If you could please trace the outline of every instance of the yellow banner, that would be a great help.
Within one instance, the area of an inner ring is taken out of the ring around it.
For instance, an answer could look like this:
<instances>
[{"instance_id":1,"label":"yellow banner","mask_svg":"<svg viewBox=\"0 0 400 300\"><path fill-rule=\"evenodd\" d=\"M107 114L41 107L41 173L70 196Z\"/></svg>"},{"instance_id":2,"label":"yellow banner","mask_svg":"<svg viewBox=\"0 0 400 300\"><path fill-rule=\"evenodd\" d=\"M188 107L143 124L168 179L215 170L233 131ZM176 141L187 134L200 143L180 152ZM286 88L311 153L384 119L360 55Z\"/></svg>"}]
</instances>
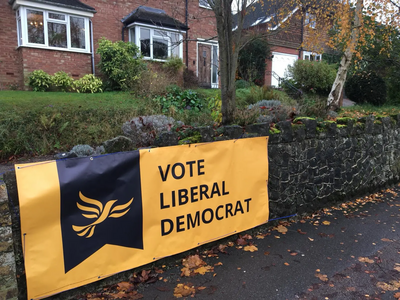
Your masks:
<instances>
[{"instance_id":1,"label":"yellow banner","mask_svg":"<svg viewBox=\"0 0 400 300\"><path fill-rule=\"evenodd\" d=\"M267 186L268 174L267 137L168 147L120 153L96 157L79 158L16 166L16 173L20 205L21 227L29 299L43 298L73 288L87 284L122 271L134 268L256 226L267 222L269 213Z\"/></svg>"}]
</instances>

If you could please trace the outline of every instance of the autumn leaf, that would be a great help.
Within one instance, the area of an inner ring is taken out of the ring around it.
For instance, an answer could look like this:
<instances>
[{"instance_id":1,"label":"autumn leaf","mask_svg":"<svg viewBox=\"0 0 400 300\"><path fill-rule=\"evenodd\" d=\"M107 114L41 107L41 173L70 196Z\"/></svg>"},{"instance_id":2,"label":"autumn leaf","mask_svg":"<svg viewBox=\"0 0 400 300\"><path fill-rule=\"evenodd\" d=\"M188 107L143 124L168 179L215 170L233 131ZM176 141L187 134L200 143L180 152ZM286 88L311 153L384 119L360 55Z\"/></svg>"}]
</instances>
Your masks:
<instances>
[{"instance_id":1,"label":"autumn leaf","mask_svg":"<svg viewBox=\"0 0 400 300\"><path fill-rule=\"evenodd\" d=\"M304 235L307 233L305 232L304 232L300 229L299 229L296 231L300 234Z\"/></svg>"},{"instance_id":2,"label":"autumn leaf","mask_svg":"<svg viewBox=\"0 0 400 300\"><path fill-rule=\"evenodd\" d=\"M313 241L315 240L309 237L307 238L311 241Z\"/></svg>"},{"instance_id":3,"label":"autumn leaf","mask_svg":"<svg viewBox=\"0 0 400 300\"><path fill-rule=\"evenodd\" d=\"M193 295L195 294L195 290L193 286L189 286L185 284L181 284L180 282L174 289L174 296L177 298L187 297L188 296Z\"/></svg>"},{"instance_id":4,"label":"autumn leaf","mask_svg":"<svg viewBox=\"0 0 400 300\"><path fill-rule=\"evenodd\" d=\"M325 282L328 281L327 275L324 275L320 273L315 273L315 277L319 278L320 280Z\"/></svg>"},{"instance_id":5,"label":"autumn leaf","mask_svg":"<svg viewBox=\"0 0 400 300\"><path fill-rule=\"evenodd\" d=\"M239 240L238 238L236 242L237 244L238 245L244 246L248 244L248 243L245 239L241 238L239 238Z\"/></svg>"},{"instance_id":6,"label":"autumn leaf","mask_svg":"<svg viewBox=\"0 0 400 300\"><path fill-rule=\"evenodd\" d=\"M246 251L254 252L259 250L258 249L255 245L247 245L249 246L245 246L243 250Z\"/></svg>"},{"instance_id":7,"label":"autumn leaf","mask_svg":"<svg viewBox=\"0 0 400 300\"><path fill-rule=\"evenodd\" d=\"M210 272L211 272L215 269L211 266L204 266L200 267L194 270L194 273L199 273L197 274L205 275L205 273Z\"/></svg>"},{"instance_id":8,"label":"autumn leaf","mask_svg":"<svg viewBox=\"0 0 400 300\"><path fill-rule=\"evenodd\" d=\"M398 271L399 273L400 271L400 264L396 263L396 267L395 265L394 270Z\"/></svg>"},{"instance_id":9,"label":"autumn leaf","mask_svg":"<svg viewBox=\"0 0 400 300\"><path fill-rule=\"evenodd\" d=\"M391 242L393 241L387 238L382 238L381 241L386 242Z\"/></svg>"},{"instance_id":10,"label":"autumn leaf","mask_svg":"<svg viewBox=\"0 0 400 300\"><path fill-rule=\"evenodd\" d=\"M394 298L396 299L400 299L400 292L398 292L394 294Z\"/></svg>"},{"instance_id":11,"label":"autumn leaf","mask_svg":"<svg viewBox=\"0 0 400 300\"><path fill-rule=\"evenodd\" d=\"M388 283L383 282L379 282L375 285L379 288L380 288L385 291L397 291L400 287L400 282L398 281L393 280Z\"/></svg>"},{"instance_id":12,"label":"autumn leaf","mask_svg":"<svg viewBox=\"0 0 400 300\"><path fill-rule=\"evenodd\" d=\"M357 259L361 262L363 262L370 263L370 264L374 263L374 260L370 259L366 257L360 257Z\"/></svg>"},{"instance_id":13,"label":"autumn leaf","mask_svg":"<svg viewBox=\"0 0 400 300\"><path fill-rule=\"evenodd\" d=\"M121 282L117 284L117 290L122 291L127 291L133 288L133 284L129 282Z\"/></svg>"},{"instance_id":14,"label":"autumn leaf","mask_svg":"<svg viewBox=\"0 0 400 300\"><path fill-rule=\"evenodd\" d=\"M283 234L287 234L285 233L289 230L284 226L283 225L279 225L273 229Z\"/></svg>"},{"instance_id":15,"label":"autumn leaf","mask_svg":"<svg viewBox=\"0 0 400 300\"><path fill-rule=\"evenodd\" d=\"M330 223L329 221L323 221L322 224L327 226L331 224Z\"/></svg>"},{"instance_id":16,"label":"autumn leaf","mask_svg":"<svg viewBox=\"0 0 400 300\"><path fill-rule=\"evenodd\" d=\"M203 286L202 286L201 286L196 289L201 290L203 290L207 288Z\"/></svg>"},{"instance_id":17,"label":"autumn leaf","mask_svg":"<svg viewBox=\"0 0 400 300\"><path fill-rule=\"evenodd\" d=\"M264 236L262 235L257 235L256 238L259 239L264 239Z\"/></svg>"}]
</instances>

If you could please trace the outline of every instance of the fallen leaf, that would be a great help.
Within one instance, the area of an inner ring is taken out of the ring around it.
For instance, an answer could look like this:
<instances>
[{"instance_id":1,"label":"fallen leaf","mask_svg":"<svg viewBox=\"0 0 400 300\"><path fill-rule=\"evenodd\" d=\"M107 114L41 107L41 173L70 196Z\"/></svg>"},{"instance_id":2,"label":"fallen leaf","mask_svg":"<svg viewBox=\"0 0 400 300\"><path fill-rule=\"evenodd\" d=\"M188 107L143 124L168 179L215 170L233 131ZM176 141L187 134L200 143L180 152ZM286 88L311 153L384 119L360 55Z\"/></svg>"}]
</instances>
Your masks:
<instances>
[{"instance_id":1,"label":"fallen leaf","mask_svg":"<svg viewBox=\"0 0 400 300\"><path fill-rule=\"evenodd\" d=\"M280 236L273 236L277 239L280 239Z\"/></svg>"},{"instance_id":2,"label":"fallen leaf","mask_svg":"<svg viewBox=\"0 0 400 300\"><path fill-rule=\"evenodd\" d=\"M299 229L296 231L300 234L304 235L307 233L305 232L304 232L300 229Z\"/></svg>"},{"instance_id":3,"label":"fallen leaf","mask_svg":"<svg viewBox=\"0 0 400 300\"><path fill-rule=\"evenodd\" d=\"M200 267L194 270L194 273L197 273L203 275L208 272L212 272L213 271L213 267L209 266L203 266L201 267Z\"/></svg>"},{"instance_id":4,"label":"fallen leaf","mask_svg":"<svg viewBox=\"0 0 400 300\"><path fill-rule=\"evenodd\" d=\"M394 298L396 299L400 299L400 292L398 292L394 294Z\"/></svg>"},{"instance_id":5,"label":"fallen leaf","mask_svg":"<svg viewBox=\"0 0 400 300\"><path fill-rule=\"evenodd\" d=\"M248 244L248 243L245 239L241 238L240 238L238 239L237 239L236 243L238 244L236 245L240 245L244 246Z\"/></svg>"},{"instance_id":6,"label":"fallen leaf","mask_svg":"<svg viewBox=\"0 0 400 300\"><path fill-rule=\"evenodd\" d=\"M315 240L309 237L307 238L311 241L313 241Z\"/></svg>"},{"instance_id":7,"label":"fallen leaf","mask_svg":"<svg viewBox=\"0 0 400 300\"><path fill-rule=\"evenodd\" d=\"M391 242L393 241L387 238L382 238L381 241L386 242Z\"/></svg>"},{"instance_id":8,"label":"fallen leaf","mask_svg":"<svg viewBox=\"0 0 400 300\"><path fill-rule=\"evenodd\" d=\"M201 286L196 289L201 290L203 290L207 288L203 286L202 286Z\"/></svg>"},{"instance_id":9,"label":"fallen leaf","mask_svg":"<svg viewBox=\"0 0 400 300\"><path fill-rule=\"evenodd\" d=\"M257 247L253 245L248 245L250 246L246 246L242 249L245 251L248 251L253 252L258 251L258 248Z\"/></svg>"},{"instance_id":10,"label":"fallen leaf","mask_svg":"<svg viewBox=\"0 0 400 300\"><path fill-rule=\"evenodd\" d=\"M117 284L117 289L120 291L127 291L133 288L133 284L132 284L129 282L121 282Z\"/></svg>"},{"instance_id":11,"label":"fallen leaf","mask_svg":"<svg viewBox=\"0 0 400 300\"><path fill-rule=\"evenodd\" d=\"M395 270L399 272L400 272L400 266L395 266L394 269Z\"/></svg>"},{"instance_id":12,"label":"fallen leaf","mask_svg":"<svg viewBox=\"0 0 400 300\"><path fill-rule=\"evenodd\" d=\"M257 235L256 238L259 239L264 239L264 236L262 235Z\"/></svg>"},{"instance_id":13,"label":"fallen leaf","mask_svg":"<svg viewBox=\"0 0 400 300\"><path fill-rule=\"evenodd\" d=\"M331 224L330 223L329 221L323 221L322 224L327 226Z\"/></svg>"},{"instance_id":14,"label":"fallen leaf","mask_svg":"<svg viewBox=\"0 0 400 300\"><path fill-rule=\"evenodd\" d=\"M320 279L320 280L325 282L328 281L327 275L319 274L321 273L316 273L315 276L316 277Z\"/></svg>"},{"instance_id":15,"label":"fallen leaf","mask_svg":"<svg viewBox=\"0 0 400 300\"><path fill-rule=\"evenodd\" d=\"M289 263L285 262L284 265L289 266Z\"/></svg>"},{"instance_id":16,"label":"fallen leaf","mask_svg":"<svg viewBox=\"0 0 400 300\"><path fill-rule=\"evenodd\" d=\"M264 255L268 256L270 253L271 252L266 251L265 250Z\"/></svg>"},{"instance_id":17,"label":"fallen leaf","mask_svg":"<svg viewBox=\"0 0 400 300\"><path fill-rule=\"evenodd\" d=\"M224 264L221 262L217 262L219 263L214 264L214 266L219 266Z\"/></svg>"},{"instance_id":18,"label":"fallen leaf","mask_svg":"<svg viewBox=\"0 0 400 300\"><path fill-rule=\"evenodd\" d=\"M363 262L370 263L370 264L374 263L374 260L370 259L366 257L360 257L357 259L361 262Z\"/></svg>"},{"instance_id":19,"label":"fallen leaf","mask_svg":"<svg viewBox=\"0 0 400 300\"><path fill-rule=\"evenodd\" d=\"M379 282L375 285L385 291L397 291L400 287L400 282L398 281L393 280L388 283L383 282Z\"/></svg>"},{"instance_id":20,"label":"fallen leaf","mask_svg":"<svg viewBox=\"0 0 400 300\"><path fill-rule=\"evenodd\" d=\"M291 256L295 256L299 253L295 252L291 252L290 254Z\"/></svg>"},{"instance_id":21,"label":"fallen leaf","mask_svg":"<svg viewBox=\"0 0 400 300\"><path fill-rule=\"evenodd\" d=\"M188 296L193 295L195 294L195 290L194 288L184 284L179 283L174 289L174 296L177 298L187 297Z\"/></svg>"},{"instance_id":22,"label":"fallen leaf","mask_svg":"<svg viewBox=\"0 0 400 300\"><path fill-rule=\"evenodd\" d=\"M355 292L356 290L356 288L354 287L346 287L346 290L351 292Z\"/></svg>"},{"instance_id":23,"label":"fallen leaf","mask_svg":"<svg viewBox=\"0 0 400 300\"><path fill-rule=\"evenodd\" d=\"M281 225L279 225L274 229L283 234L287 234L286 233L288 230L285 226Z\"/></svg>"}]
</instances>

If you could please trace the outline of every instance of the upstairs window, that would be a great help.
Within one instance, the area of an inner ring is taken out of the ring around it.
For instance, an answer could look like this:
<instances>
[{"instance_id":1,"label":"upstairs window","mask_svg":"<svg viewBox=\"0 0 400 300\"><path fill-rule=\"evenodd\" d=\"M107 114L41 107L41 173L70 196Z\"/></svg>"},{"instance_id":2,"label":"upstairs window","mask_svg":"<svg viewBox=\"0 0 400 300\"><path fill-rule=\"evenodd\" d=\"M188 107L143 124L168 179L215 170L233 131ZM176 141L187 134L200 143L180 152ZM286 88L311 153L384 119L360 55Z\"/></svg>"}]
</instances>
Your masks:
<instances>
[{"instance_id":1,"label":"upstairs window","mask_svg":"<svg viewBox=\"0 0 400 300\"><path fill-rule=\"evenodd\" d=\"M309 51L304 51L303 54L303 60L316 61L321 61L322 57L321 54L317 54Z\"/></svg>"},{"instance_id":2,"label":"upstairs window","mask_svg":"<svg viewBox=\"0 0 400 300\"><path fill-rule=\"evenodd\" d=\"M169 57L176 57L183 58L182 37L181 33L178 31L174 31L156 27L155 28L151 27L141 26L136 25L130 29L129 37L131 42L135 43L139 48L141 52L145 59L151 59L161 61L165 61Z\"/></svg>"},{"instance_id":3,"label":"upstairs window","mask_svg":"<svg viewBox=\"0 0 400 300\"><path fill-rule=\"evenodd\" d=\"M86 52L90 52L89 39L89 17L73 15L60 12L24 7L20 7L17 11L17 13L18 46L24 46L54 49L62 49L70 51Z\"/></svg>"},{"instance_id":4,"label":"upstairs window","mask_svg":"<svg viewBox=\"0 0 400 300\"><path fill-rule=\"evenodd\" d=\"M305 26L307 26L314 29L316 28L316 16L313 14L307 12L305 18Z\"/></svg>"}]
</instances>

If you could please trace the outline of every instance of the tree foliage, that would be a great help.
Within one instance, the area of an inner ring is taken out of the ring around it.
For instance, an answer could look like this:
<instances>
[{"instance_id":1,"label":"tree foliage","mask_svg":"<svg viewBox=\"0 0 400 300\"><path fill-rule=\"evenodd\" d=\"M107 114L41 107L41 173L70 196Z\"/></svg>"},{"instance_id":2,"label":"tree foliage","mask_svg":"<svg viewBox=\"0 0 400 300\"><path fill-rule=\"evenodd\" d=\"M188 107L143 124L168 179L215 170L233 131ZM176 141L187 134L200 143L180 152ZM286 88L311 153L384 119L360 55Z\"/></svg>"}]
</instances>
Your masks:
<instances>
[{"instance_id":1,"label":"tree foliage","mask_svg":"<svg viewBox=\"0 0 400 300\"><path fill-rule=\"evenodd\" d=\"M238 74L240 78L258 85L264 85L264 77L266 65L266 59L270 54L270 48L268 43L266 39L260 38L256 38L248 43L241 49L239 53L238 70Z\"/></svg>"}]
</instances>

